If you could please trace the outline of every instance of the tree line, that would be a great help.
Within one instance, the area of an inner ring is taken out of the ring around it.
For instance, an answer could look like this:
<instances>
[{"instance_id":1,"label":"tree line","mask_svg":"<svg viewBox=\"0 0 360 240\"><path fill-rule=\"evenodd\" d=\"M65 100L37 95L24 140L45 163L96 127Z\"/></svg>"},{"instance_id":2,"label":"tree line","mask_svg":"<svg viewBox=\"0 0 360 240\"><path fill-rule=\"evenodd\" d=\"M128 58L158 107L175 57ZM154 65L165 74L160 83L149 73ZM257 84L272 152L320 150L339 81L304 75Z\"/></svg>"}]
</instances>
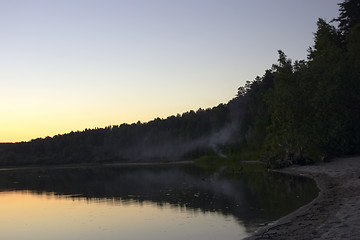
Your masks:
<instances>
[{"instance_id":1,"label":"tree line","mask_svg":"<svg viewBox=\"0 0 360 240\"><path fill-rule=\"evenodd\" d=\"M103 128L89 129L51 137L34 139L29 142L24 142L8 144L0 144L0 165L8 165L41 164L96 163L135 161L148 161L190 159L206 154L211 154L215 151L220 151L221 147L241 135L236 129L243 111L238 111L246 104L234 98L227 104L220 104L214 108L193 110L163 119L157 118L146 123L139 123L115 125Z\"/></svg>"},{"instance_id":2,"label":"tree line","mask_svg":"<svg viewBox=\"0 0 360 240\"><path fill-rule=\"evenodd\" d=\"M272 69L268 70L263 77L259 78L240 89L239 94L245 95L249 94L253 96L248 107L250 114L248 131L250 136L246 144L258 146L272 164L289 164L293 162L305 163L321 159L325 160L335 156L359 153L360 149L360 2L356 0L347 0L340 4L340 16L329 23L322 19L317 21L317 30L314 37L314 46L309 48L307 60L295 61L293 62L280 50L278 63L273 65ZM337 28L331 23L338 23Z\"/></svg>"},{"instance_id":3,"label":"tree line","mask_svg":"<svg viewBox=\"0 0 360 240\"><path fill-rule=\"evenodd\" d=\"M149 160L167 160L190 159L212 154L223 155L247 151L254 151L262 155L271 167L283 166L293 163L307 163L348 154L360 153L360 2L356 0L346 0L339 4L340 10L339 17L329 22L319 18L317 25L317 30L314 36L314 45L308 49L308 56L306 60L291 61L280 49L278 62L265 72L262 77L258 77L239 88L237 96L226 104L222 104L210 109L191 111L164 119L158 118L146 123L124 124L82 131L19 143L9 144L0 144L0 165L76 163L94 163Z\"/></svg>"}]
</instances>

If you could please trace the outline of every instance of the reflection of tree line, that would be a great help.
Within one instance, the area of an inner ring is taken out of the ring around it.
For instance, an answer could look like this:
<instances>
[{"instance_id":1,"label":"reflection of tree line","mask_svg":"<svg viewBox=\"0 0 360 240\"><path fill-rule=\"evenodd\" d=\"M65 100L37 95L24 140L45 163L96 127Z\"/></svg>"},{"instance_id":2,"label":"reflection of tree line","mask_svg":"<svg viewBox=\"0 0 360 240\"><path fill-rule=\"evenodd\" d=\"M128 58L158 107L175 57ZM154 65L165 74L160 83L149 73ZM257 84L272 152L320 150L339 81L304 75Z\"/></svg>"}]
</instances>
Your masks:
<instances>
[{"instance_id":1,"label":"reflection of tree line","mask_svg":"<svg viewBox=\"0 0 360 240\"><path fill-rule=\"evenodd\" d=\"M53 193L60 196L71 196L76 199L86 199L90 201L101 201L105 200L142 203L150 201L160 205L169 204L173 206L199 210L203 212L219 212L226 215L234 215L242 222L250 226L256 223L273 220L297 208L312 199L316 194L316 188L313 182L306 179L288 176L284 177L277 174L255 173L240 176L232 175L230 178L222 175L214 178L214 174L206 173L192 166L185 166L181 169L169 167L119 168L98 168L38 170L8 171L0 172L0 191L17 190L27 190L41 194L46 193Z\"/></svg>"}]
</instances>

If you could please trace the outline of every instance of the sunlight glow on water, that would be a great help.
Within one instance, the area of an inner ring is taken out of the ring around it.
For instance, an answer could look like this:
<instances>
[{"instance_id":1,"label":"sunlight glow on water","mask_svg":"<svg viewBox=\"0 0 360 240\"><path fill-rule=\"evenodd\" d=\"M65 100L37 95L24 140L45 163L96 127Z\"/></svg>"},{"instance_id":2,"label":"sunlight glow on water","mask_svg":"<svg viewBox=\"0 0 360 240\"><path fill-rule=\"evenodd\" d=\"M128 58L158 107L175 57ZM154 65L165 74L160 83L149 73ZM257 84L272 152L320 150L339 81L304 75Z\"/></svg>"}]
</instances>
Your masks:
<instances>
[{"instance_id":1,"label":"sunlight glow on water","mask_svg":"<svg viewBox=\"0 0 360 240\"><path fill-rule=\"evenodd\" d=\"M197 240L240 239L252 233L260 226L282 217L309 202L318 194L315 183L309 179L269 172L254 172L235 174L231 171L211 171L190 165L163 165L74 168L45 168L0 170L0 240L49 240L117 239L134 240Z\"/></svg>"},{"instance_id":2,"label":"sunlight glow on water","mask_svg":"<svg viewBox=\"0 0 360 240\"><path fill-rule=\"evenodd\" d=\"M52 194L39 194L28 191L8 191L0 193L0 239L35 239L116 239L149 240L153 239L160 240L183 240L240 239L249 235L238 220L231 216L225 216L219 213L207 212L166 204L157 204L149 202L138 202L129 200L123 201L119 199L105 199L101 200L60 196Z\"/></svg>"}]
</instances>

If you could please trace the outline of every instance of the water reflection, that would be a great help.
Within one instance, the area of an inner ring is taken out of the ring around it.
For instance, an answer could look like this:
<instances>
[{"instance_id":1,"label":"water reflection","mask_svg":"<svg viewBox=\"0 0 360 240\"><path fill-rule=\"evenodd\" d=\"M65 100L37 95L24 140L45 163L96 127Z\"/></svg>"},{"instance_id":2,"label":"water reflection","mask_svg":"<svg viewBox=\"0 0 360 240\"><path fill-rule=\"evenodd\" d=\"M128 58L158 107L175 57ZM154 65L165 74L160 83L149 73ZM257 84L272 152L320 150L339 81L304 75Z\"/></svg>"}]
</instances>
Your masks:
<instances>
[{"instance_id":1,"label":"water reflection","mask_svg":"<svg viewBox=\"0 0 360 240\"><path fill-rule=\"evenodd\" d=\"M26 192L13 191L0 193L0 224L0 239L23 239L32 240L50 239L54 240L71 239L82 239L87 240L103 239L162 240L172 239L177 240L188 239L193 240L224 239L240 239L246 235L245 229L237 224L233 217L226 218L216 213L209 213L203 214L195 210L185 211L171 207L167 204L160 208L153 203L149 202L138 203L134 201L128 201L124 204L121 200L112 204L110 200L90 202L83 198L65 198L49 194L45 195Z\"/></svg>"},{"instance_id":2,"label":"water reflection","mask_svg":"<svg viewBox=\"0 0 360 240\"><path fill-rule=\"evenodd\" d=\"M234 222L243 227L247 233L254 231L259 225L276 219L290 212L313 199L317 194L317 190L313 181L308 179L291 176L285 176L273 173L256 172L245 174L232 174L225 171L207 172L192 165L184 165L180 166L149 166L80 168L66 169L47 169L4 171L0 171L0 191L4 192L15 191L29 191L23 196L28 196L29 192L35 193L39 196L47 196L51 200L65 199L71 202L87 203L91 205L132 207L137 205L138 211L143 206L168 210L178 214L178 218L184 225L186 221L179 217L182 214L196 214L205 218L216 215L221 215L223 223L215 223L222 225L226 219L231 219L227 223ZM167 230L175 234L181 225L166 225ZM147 227L135 222L141 232ZM198 218L192 225L201 222ZM210 227L205 231L210 231L215 227ZM175 217L169 222L174 222ZM121 209L122 213L127 210ZM203 227L198 225L199 230ZM131 219L131 215L126 217Z\"/></svg>"}]
</instances>

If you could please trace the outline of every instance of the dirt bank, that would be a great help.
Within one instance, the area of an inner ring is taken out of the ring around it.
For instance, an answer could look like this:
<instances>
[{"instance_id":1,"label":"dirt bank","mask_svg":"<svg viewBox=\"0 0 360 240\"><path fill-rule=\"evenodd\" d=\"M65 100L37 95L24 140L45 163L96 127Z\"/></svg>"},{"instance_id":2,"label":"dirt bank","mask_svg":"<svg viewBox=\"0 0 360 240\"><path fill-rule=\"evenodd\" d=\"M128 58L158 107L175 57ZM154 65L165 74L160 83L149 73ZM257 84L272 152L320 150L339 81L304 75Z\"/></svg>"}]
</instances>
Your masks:
<instances>
[{"instance_id":1,"label":"dirt bank","mask_svg":"<svg viewBox=\"0 0 360 240\"><path fill-rule=\"evenodd\" d=\"M360 157L352 157L348 158L343 158L335 159L328 163L324 163L308 166L296 166L281 170L280 172L303 175L315 179L320 190L319 196L307 205L288 215L260 229L252 236L247 239L360 239Z\"/></svg>"}]
</instances>

